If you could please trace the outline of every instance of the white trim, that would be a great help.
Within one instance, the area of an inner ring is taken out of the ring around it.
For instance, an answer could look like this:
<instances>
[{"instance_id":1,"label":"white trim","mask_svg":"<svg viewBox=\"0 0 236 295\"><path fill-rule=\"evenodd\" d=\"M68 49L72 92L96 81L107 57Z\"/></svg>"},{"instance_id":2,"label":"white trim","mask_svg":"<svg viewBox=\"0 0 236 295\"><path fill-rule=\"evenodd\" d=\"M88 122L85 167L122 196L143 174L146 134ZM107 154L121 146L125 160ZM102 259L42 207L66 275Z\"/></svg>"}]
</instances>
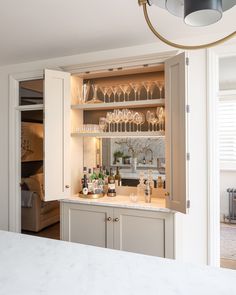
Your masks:
<instances>
[{"instance_id":1,"label":"white trim","mask_svg":"<svg viewBox=\"0 0 236 295\"><path fill-rule=\"evenodd\" d=\"M38 110L42 110L44 109L44 105L42 104L36 104L38 105L34 104L36 105L24 105L15 107L16 110L21 111L27 111Z\"/></svg>"},{"instance_id":2,"label":"white trim","mask_svg":"<svg viewBox=\"0 0 236 295\"><path fill-rule=\"evenodd\" d=\"M219 84L218 69L218 59L216 54L210 50L207 50L207 77L208 81L207 120L207 148L208 146L207 155L208 177L208 264L214 266L220 266L220 199L219 176L219 159L218 138L217 115L217 101Z\"/></svg>"},{"instance_id":3,"label":"white trim","mask_svg":"<svg viewBox=\"0 0 236 295\"><path fill-rule=\"evenodd\" d=\"M20 117L21 119L20 111L29 110L36 110L41 109L41 105L35 106L23 106L19 107L19 82L28 80L43 79L43 71L36 71L34 72L28 72L9 76L9 185L9 230L15 232L21 232L21 214L20 183L21 179L20 168L20 127Z\"/></svg>"}]
</instances>

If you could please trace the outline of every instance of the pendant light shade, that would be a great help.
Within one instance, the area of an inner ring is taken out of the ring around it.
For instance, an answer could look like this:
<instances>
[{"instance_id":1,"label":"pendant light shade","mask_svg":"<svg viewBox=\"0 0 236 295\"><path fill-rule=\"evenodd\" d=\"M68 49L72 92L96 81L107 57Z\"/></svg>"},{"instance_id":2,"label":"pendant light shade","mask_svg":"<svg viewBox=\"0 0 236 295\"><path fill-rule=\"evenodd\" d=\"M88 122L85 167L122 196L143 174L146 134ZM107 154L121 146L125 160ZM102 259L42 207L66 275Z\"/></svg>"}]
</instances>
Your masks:
<instances>
[{"instance_id":1,"label":"pendant light shade","mask_svg":"<svg viewBox=\"0 0 236 295\"><path fill-rule=\"evenodd\" d=\"M223 11L222 10L222 0L196 0L198 1L192 0L185 0L184 3L184 20L186 24L193 26L207 26L217 22L222 18Z\"/></svg>"},{"instance_id":2,"label":"pendant light shade","mask_svg":"<svg viewBox=\"0 0 236 295\"><path fill-rule=\"evenodd\" d=\"M187 25L196 26L207 26L215 23L219 21L222 17L224 12L232 8L236 5L236 0L138 0L139 5L143 7L143 11L146 22L148 26L153 33L157 38L163 42L168 45L179 49L190 50L194 50L208 48L221 44L236 36L235 25L234 23L232 24L234 31L224 37L218 39L214 41L196 45L187 45L173 42L166 37L161 34L153 25L151 20L149 16L147 7L153 4L161 8L165 9L173 15L182 18ZM167 25L171 25L171 19L169 19L169 24Z\"/></svg>"}]
</instances>

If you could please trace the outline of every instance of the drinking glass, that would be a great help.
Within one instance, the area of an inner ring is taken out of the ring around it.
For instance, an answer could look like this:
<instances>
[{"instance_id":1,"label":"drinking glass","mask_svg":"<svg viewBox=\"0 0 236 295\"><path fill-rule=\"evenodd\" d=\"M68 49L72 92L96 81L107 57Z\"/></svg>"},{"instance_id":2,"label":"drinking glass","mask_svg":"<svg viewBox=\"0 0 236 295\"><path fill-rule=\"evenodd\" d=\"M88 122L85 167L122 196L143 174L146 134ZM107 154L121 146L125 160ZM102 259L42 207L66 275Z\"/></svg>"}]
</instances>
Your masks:
<instances>
[{"instance_id":1,"label":"drinking glass","mask_svg":"<svg viewBox=\"0 0 236 295\"><path fill-rule=\"evenodd\" d=\"M161 108L158 109L160 110L157 109L158 114L157 114L159 121L159 125L160 131L164 131L165 118L164 109L162 106Z\"/></svg>"},{"instance_id":2,"label":"drinking glass","mask_svg":"<svg viewBox=\"0 0 236 295\"><path fill-rule=\"evenodd\" d=\"M102 101L101 100L97 98L97 93L99 88L97 84L93 84L92 86L93 90L93 96L92 100L88 101L88 103L102 103Z\"/></svg>"},{"instance_id":3,"label":"drinking glass","mask_svg":"<svg viewBox=\"0 0 236 295\"><path fill-rule=\"evenodd\" d=\"M87 102L90 89L90 84L88 83L84 83L83 86L83 91L82 89L83 93L83 103L86 103Z\"/></svg>"},{"instance_id":4,"label":"drinking glass","mask_svg":"<svg viewBox=\"0 0 236 295\"><path fill-rule=\"evenodd\" d=\"M152 123L155 117L155 116L154 112L148 111L146 115L146 117L149 127L148 126L149 131L153 131L153 127ZM151 129L150 126L151 124L152 126L152 130L149 129Z\"/></svg>"},{"instance_id":5,"label":"drinking glass","mask_svg":"<svg viewBox=\"0 0 236 295\"><path fill-rule=\"evenodd\" d=\"M116 132L119 132L119 123L120 121L119 110L115 110L114 113L114 121L116 124Z\"/></svg>"},{"instance_id":6,"label":"drinking glass","mask_svg":"<svg viewBox=\"0 0 236 295\"><path fill-rule=\"evenodd\" d=\"M159 90L160 99L163 99L162 95L163 93L164 86L164 82L160 81L157 81L156 84Z\"/></svg>"},{"instance_id":7,"label":"drinking glass","mask_svg":"<svg viewBox=\"0 0 236 295\"><path fill-rule=\"evenodd\" d=\"M118 86L117 93L118 98L118 102L120 102L120 100L122 92L121 88Z\"/></svg>"},{"instance_id":8,"label":"drinking glass","mask_svg":"<svg viewBox=\"0 0 236 295\"><path fill-rule=\"evenodd\" d=\"M125 125L125 132L127 132L127 124L129 120L128 114L128 110L127 109L123 109L122 111L122 115L123 121Z\"/></svg>"},{"instance_id":9,"label":"drinking glass","mask_svg":"<svg viewBox=\"0 0 236 295\"><path fill-rule=\"evenodd\" d=\"M112 112L107 112L106 117L106 118L108 125L108 132L111 132L111 128L112 118Z\"/></svg>"},{"instance_id":10,"label":"drinking glass","mask_svg":"<svg viewBox=\"0 0 236 295\"><path fill-rule=\"evenodd\" d=\"M107 95L108 97L108 101L110 104L111 100L111 96L113 92L112 91L111 87L108 87Z\"/></svg>"},{"instance_id":11,"label":"drinking glass","mask_svg":"<svg viewBox=\"0 0 236 295\"><path fill-rule=\"evenodd\" d=\"M129 85L127 85L127 89L126 90L128 100L129 102L129 97L132 90L131 86Z\"/></svg>"},{"instance_id":12,"label":"drinking glass","mask_svg":"<svg viewBox=\"0 0 236 295\"><path fill-rule=\"evenodd\" d=\"M105 104L106 101L106 96L108 91L108 87L106 86L101 86L100 88L102 92L104 97L103 96L104 102Z\"/></svg>"},{"instance_id":13,"label":"drinking glass","mask_svg":"<svg viewBox=\"0 0 236 295\"><path fill-rule=\"evenodd\" d=\"M129 85L125 84L121 84L120 87L123 93L124 98L123 101L126 101L126 93Z\"/></svg>"},{"instance_id":14,"label":"drinking glass","mask_svg":"<svg viewBox=\"0 0 236 295\"><path fill-rule=\"evenodd\" d=\"M129 132L133 131L132 130L132 124L134 117L134 112L130 110L128 110L127 114L129 125Z\"/></svg>"},{"instance_id":15,"label":"drinking glass","mask_svg":"<svg viewBox=\"0 0 236 295\"><path fill-rule=\"evenodd\" d=\"M105 132L107 125L107 119L105 117L101 117L99 120L99 126L101 131L104 132Z\"/></svg>"},{"instance_id":16,"label":"drinking glass","mask_svg":"<svg viewBox=\"0 0 236 295\"><path fill-rule=\"evenodd\" d=\"M115 99L118 88L117 86L111 86L111 88L113 95L113 102L115 102Z\"/></svg>"},{"instance_id":17,"label":"drinking glass","mask_svg":"<svg viewBox=\"0 0 236 295\"><path fill-rule=\"evenodd\" d=\"M135 102L137 99L137 94L138 92L141 87L140 83L130 83L130 86L133 88L135 96Z\"/></svg>"},{"instance_id":18,"label":"drinking glass","mask_svg":"<svg viewBox=\"0 0 236 295\"><path fill-rule=\"evenodd\" d=\"M150 90L152 82L148 81L147 82L143 82L143 86L145 87L147 94L147 101L149 98Z\"/></svg>"},{"instance_id":19,"label":"drinking glass","mask_svg":"<svg viewBox=\"0 0 236 295\"><path fill-rule=\"evenodd\" d=\"M150 93L151 99L153 99L153 95L156 84L154 82L150 82Z\"/></svg>"}]
</instances>

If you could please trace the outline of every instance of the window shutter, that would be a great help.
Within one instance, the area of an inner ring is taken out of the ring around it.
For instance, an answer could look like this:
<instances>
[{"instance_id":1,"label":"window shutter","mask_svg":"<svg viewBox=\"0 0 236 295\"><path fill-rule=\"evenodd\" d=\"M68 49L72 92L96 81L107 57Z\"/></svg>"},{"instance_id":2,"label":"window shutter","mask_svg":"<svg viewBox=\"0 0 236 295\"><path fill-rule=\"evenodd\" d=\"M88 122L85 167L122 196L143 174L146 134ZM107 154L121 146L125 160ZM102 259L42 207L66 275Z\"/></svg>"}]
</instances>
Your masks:
<instances>
[{"instance_id":1,"label":"window shutter","mask_svg":"<svg viewBox=\"0 0 236 295\"><path fill-rule=\"evenodd\" d=\"M220 99L219 104L219 138L220 158L221 164L227 164L227 163L231 165L234 164L236 169L236 97L234 98L229 98L231 99L224 98Z\"/></svg>"}]
</instances>

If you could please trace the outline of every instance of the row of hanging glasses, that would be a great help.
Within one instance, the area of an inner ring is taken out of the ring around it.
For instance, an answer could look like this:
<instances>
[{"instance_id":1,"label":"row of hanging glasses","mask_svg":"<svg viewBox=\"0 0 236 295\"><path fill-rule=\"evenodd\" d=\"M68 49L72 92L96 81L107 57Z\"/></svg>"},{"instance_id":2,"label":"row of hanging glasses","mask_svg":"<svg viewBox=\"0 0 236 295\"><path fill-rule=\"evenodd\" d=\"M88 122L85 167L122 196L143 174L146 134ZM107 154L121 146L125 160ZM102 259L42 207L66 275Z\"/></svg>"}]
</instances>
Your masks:
<instances>
[{"instance_id":1,"label":"row of hanging glasses","mask_svg":"<svg viewBox=\"0 0 236 295\"><path fill-rule=\"evenodd\" d=\"M156 90L157 95L160 100L164 98L164 81L145 81L143 82L136 82L119 84L111 86L94 84L90 84L90 82L84 83L83 86L82 93L78 96L82 97L79 103L106 103L115 102L130 101L132 97L133 101L142 100L145 98L148 100L153 99L153 95ZM91 93L92 88L92 99L88 99Z\"/></svg>"}]
</instances>

